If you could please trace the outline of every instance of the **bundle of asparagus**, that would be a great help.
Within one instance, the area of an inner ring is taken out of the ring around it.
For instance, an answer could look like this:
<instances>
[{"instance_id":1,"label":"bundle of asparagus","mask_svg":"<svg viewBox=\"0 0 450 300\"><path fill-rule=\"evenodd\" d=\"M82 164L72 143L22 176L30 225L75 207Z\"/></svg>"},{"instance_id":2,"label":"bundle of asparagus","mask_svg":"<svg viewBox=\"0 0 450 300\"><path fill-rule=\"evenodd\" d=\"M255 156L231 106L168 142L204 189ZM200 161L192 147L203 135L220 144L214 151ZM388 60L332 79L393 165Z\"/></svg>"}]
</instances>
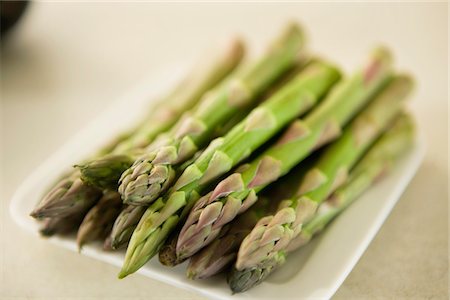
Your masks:
<instances>
[{"instance_id":1,"label":"bundle of asparagus","mask_svg":"<svg viewBox=\"0 0 450 300\"><path fill-rule=\"evenodd\" d=\"M205 65L201 65L160 102L145 120L133 130L120 136L89 159L76 165L74 170L67 173L43 198L31 215L45 221L41 231L43 235L64 234L76 230L79 248L94 240L103 241L105 250L113 250L127 246L123 268L119 274L120 279L135 272L157 253L163 265L172 266L189 259L186 276L193 279L203 279L228 270L228 282L232 292L243 292L265 280L271 273L285 263L288 253L299 248L325 227L394 164L398 156L407 150L413 139L412 119L402 112L404 102L413 86L412 80L406 75L395 75L391 65L391 55L387 49L376 48L362 68L349 77L343 78L335 65L320 59L305 60L304 34L297 25L291 24L258 61L234 72L244 53L242 41L234 40Z\"/></svg>"}]
</instances>

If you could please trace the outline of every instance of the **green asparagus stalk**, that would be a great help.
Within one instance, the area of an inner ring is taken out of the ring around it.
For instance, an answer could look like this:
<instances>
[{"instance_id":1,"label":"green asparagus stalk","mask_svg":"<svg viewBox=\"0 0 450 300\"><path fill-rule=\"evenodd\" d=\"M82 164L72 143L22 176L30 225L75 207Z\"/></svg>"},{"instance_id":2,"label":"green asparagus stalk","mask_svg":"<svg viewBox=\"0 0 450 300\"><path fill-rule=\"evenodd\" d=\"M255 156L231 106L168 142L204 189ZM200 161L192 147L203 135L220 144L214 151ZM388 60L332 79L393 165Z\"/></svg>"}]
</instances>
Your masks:
<instances>
[{"instance_id":1,"label":"green asparagus stalk","mask_svg":"<svg viewBox=\"0 0 450 300\"><path fill-rule=\"evenodd\" d=\"M187 205L197 199L199 189L229 170L243 159L247 157L258 147L268 140L288 123L315 104L339 78L339 73L335 68L323 63L316 63L308 67L271 98L253 110L247 118L233 128L225 137L216 139L200 156L194 163L187 167L166 197L158 199L145 213L134 233L129 245L123 271L120 276L134 272L140 267L158 251L167 236L165 233L160 233L160 224L168 234L180 219L176 211L181 211ZM149 245L144 252L141 248L142 244ZM158 241L153 241L154 237L158 237ZM140 254L133 253L136 249Z\"/></svg>"},{"instance_id":2,"label":"green asparagus stalk","mask_svg":"<svg viewBox=\"0 0 450 300\"><path fill-rule=\"evenodd\" d=\"M76 213L66 217L59 218L59 217L48 218L44 219L42 227L39 230L42 235L48 237L58 234L63 235L68 234L74 232L78 228L84 217L84 213Z\"/></svg>"},{"instance_id":3,"label":"green asparagus stalk","mask_svg":"<svg viewBox=\"0 0 450 300\"><path fill-rule=\"evenodd\" d=\"M160 263L168 267L173 267L183 262L185 261L183 261L177 260L175 248L176 250L176 244L178 237L179 232L178 230L174 230L169 236L159 251L158 254L159 259Z\"/></svg>"},{"instance_id":4,"label":"green asparagus stalk","mask_svg":"<svg viewBox=\"0 0 450 300\"><path fill-rule=\"evenodd\" d=\"M218 236L214 241L191 258L186 273L187 277L191 279L204 279L212 276L222 271L231 265L235 260L239 246L245 237L259 220L267 214L272 203L268 198L261 197L260 201L250 209L241 215L234 221L223 228ZM177 259L175 252L174 259Z\"/></svg>"},{"instance_id":5,"label":"green asparagus stalk","mask_svg":"<svg viewBox=\"0 0 450 300\"><path fill-rule=\"evenodd\" d=\"M218 51L214 52L214 56L209 58L202 57L202 60L198 62L192 72L186 76L186 78L153 109L151 114L146 118L147 120L135 133L115 147L111 154L97 158L77 166L81 171L81 178L86 182L97 187L104 188L117 189L118 181L122 173L130 167L139 154L142 154L144 147L148 146L157 136L171 128L185 112L185 111L194 107L205 93L215 86L234 70L242 59L244 52L244 46L240 39L233 39Z\"/></svg>"},{"instance_id":6,"label":"green asparagus stalk","mask_svg":"<svg viewBox=\"0 0 450 300\"><path fill-rule=\"evenodd\" d=\"M332 192L346 181L349 171L356 163L373 142L385 129L398 114L413 85L410 78L403 76L398 76L369 104L363 112L359 114L345 130L342 136L326 149L315 166L303 178L296 196L282 203L277 213L261 220L244 240L241 245L235 266L236 270L244 274L253 272L266 276L280 264L284 263L286 248L290 241L300 233L303 223L310 219L315 213L317 208ZM232 281L230 287L236 292L241 292L242 278L238 282ZM243 287L249 287L249 284L244 284ZM252 280L258 278L251 275Z\"/></svg>"},{"instance_id":7,"label":"green asparagus stalk","mask_svg":"<svg viewBox=\"0 0 450 300\"><path fill-rule=\"evenodd\" d=\"M118 182L121 174L132 165L137 155L143 151L141 148L129 150L127 154L118 154L112 153L81 164L73 166L80 170L82 181L90 185L105 189L118 190Z\"/></svg>"},{"instance_id":8,"label":"green asparagus stalk","mask_svg":"<svg viewBox=\"0 0 450 300\"><path fill-rule=\"evenodd\" d=\"M56 183L46 194L31 213L30 215L36 218L46 218L50 217L54 220L48 220L45 222L51 226L58 223L54 218L63 218L72 214L77 215L80 211L84 212L94 205L99 198L101 194L100 190L81 182L80 178L80 174L78 170L71 170L71 171L63 175ZM113 151L115 147L131 136L137 130L135 129L120 134L100 149L94 156L102 156Z\"/></svg>"},{"instance_id":9,"label":"green asparagus stalk","mask_svg":"<svg viewBox=\"0 0 450 300\"><path fill-rule=\"evenodd\" d=\"M99 239L104 239L111 231L114 221L120 212L122 207L122 201L118 192L109 190L105 190L103 195L95 206L91 208L84 218L77 232L77 243L81 251L82 246L91 241Z\"/></svg>"},{"instance_id":10,"label":"green asparagus stalk","mask_svg":"<svg viewBox=\"0 0 450 300\"><path fill-rule=\"evenodd\" d=\"M210 142L214 129L245 107L251 106L266 89L295 63L304 43L303 35L299 28L293 25L289 27L285 33L262 59L252 67L238 75L225 84L215 89L206 95L201 104L196 110L178 123L172 133L156 141L149 151L135 162L132 167L123 173L120 180L119 190L125 203L137 205L147 205L151 203L164 191L170 186L175 177L174 166L182 163L190 158L200 149Z\"/></svg>"},{"instance_id":11,"label":"green asparagus stalk","mask_svg":"<svg viewBox=\"0 0 450 300\"><path fill-rule=\"evenodd\" d=\"M337 137L340 133L340 128L347 123L358 110L370 99L372 95L382 87L390 77L390 56L386 50L378 49L370 58L369 62L357 73L337 86L325 100L307 116L305 120L298 120L291 124L279 141L250 163L244 166L220 182L213 191L201 198L192 209L182 230L177 245L177 256L181 260L192 255L210 242L216 237L222 226L233 220L236 215L243 212L257 200L256 193L283 175L321 145Z\"/></svg>"},{"instance_id":12,"label":"green asparagus stalk","mask_svg":"<svg viewBox=\"0 0 450 300\"><path fill-rule=\"evenodd\" d=\"M312 59L308 53L301 52L294 65L279 78L265 91L258 98L254 104L255 105L239 111L233 116L225 123L218 126L216 133L214 134L214 138L220 137L226 135L229 131L246 117L247 117L253 108L261 104L269 99L277 92L283 88L289 81L293 79L309 65L315 62L319 62L319 59ZM185 166L181 171L177 169L180 173L188 166L199 156L192 158L192 159L182 164L182 166Z\"/></svg>"},{"instance_id":13,"label":"green asparagus stalk","mask_svg":"<svg viewBox=\"0 0 450 300\"><path fill-rule=\"evenodd\" d=\"M119 249L127 245L130 239L132 234L143 215L147 207L139 206L135 206L127 205L120 213L116 219L113 226L112 230L110 234L109 240L112 249Z\"/></svg>"},{"instance_id":14,"label":"green asparagus stalk","mask_svg":"<svg viewBox=\"0 0 450 300\"><path fill-rule=\"evenodd\" d=\"M112 246L111 235L108 235L105 239L103 245L103 250L106 251L113 251L116 250L112 248Z\"/></svg>"},{"instance_id":15,"label":"green asparagus stalk","mask_svg":"<svg viewBox=\"0 0 450 300\"><path fill-rule=\"evenodd\" d=\"M73 172L68 176L59 181L43 199L30 215L36 218L63 218L75 214L86 212L98 201L102 194L101 190L83 183L79 178L79 172Z\"/></svg>"},{"instance_id":16,"label":"green asparagus stalk","mask_svg":"<svg viewBox=\"0 0 450 300\"><path fill-rule=\"evenodd\" d=\"M410 148L412 144L414 136L414 125L411 117L407 114L403 114L396 119L393 125L387 132L382 135L357 164L351 172L347 182L336 190L326 201L322 203L313 218L303 226L299 235L289 243L286 252L291 252L308 243L312 237L320 232L337 216L356 200L361 194L378 181L390 171L398 158Z\"/></svg>"},{"instance_id":17,"label":"green asparagus stalk","mask_svg":"<svg viewBox=\"0 0 450 300\"><path fill-rule=\"evenodd\" d=\"M312 236L320 231L383 175L389 171L396 160L411 146L414 133L414 127L411 118L404 114L396 120L391 128L381 136L351 171L347 181L342 185L324 202L321 205L314 216L309 220L298 235L290 241L283 251L278 251L275 256L262 262L261 266L256 268L248 268L241 270L234 268L229 274L228 278L229 284L234 292L242 292L262 282L274 270L285 263L286 255L291 252L308 243ZM253 232L255 233L256 227Z\"/></svg>"}]
</instances>

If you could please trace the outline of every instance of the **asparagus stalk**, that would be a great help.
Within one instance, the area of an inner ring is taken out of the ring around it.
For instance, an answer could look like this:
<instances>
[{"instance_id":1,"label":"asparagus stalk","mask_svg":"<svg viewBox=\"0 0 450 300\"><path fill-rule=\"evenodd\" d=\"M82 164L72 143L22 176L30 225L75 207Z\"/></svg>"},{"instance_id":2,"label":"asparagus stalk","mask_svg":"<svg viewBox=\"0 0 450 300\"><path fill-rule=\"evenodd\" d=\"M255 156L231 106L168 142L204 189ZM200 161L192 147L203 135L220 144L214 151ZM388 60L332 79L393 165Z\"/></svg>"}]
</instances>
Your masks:
<instances>
[{"instance_id":1,"label":"asparagus stalk","mask_svg":"<svg viewBox=\"0 0 450 300\"><path fill-rule=\"evenodd\" d=\"M386 50L378 49L373 54L363 69L337 86L325 100L307 116L305 120L297 120L287 129L278 142L250 163L242 167L219 183L214 190L201 198L192 209L182 230L177 245L177 256L181 259L191 256L214 239L222 227L253 204L257 199L256 193L283 175L321 145L333 139L340 134L340 129L371 97L378 90L384 85L389 78L390 72L390 56Z\"/></svg>"},{"instance_id":2,"label":"asparagus stalk","mask_svg":"<svg viewBox=\"0 0 450 300\"><path fill-rule=\"evenodd\" d=\"M336 190L326 201L322 203L313 218L304 225L299 235L289 243L286 252L291 252L308 243L312 237L321 231L337 216L356 200L361 194L378 181L390 171L398 158L410 148L412 144L414 136L414 125L411 117L406 114L402 114L397 118L392 126L387 132L382 135L357 164L351 172L347 182Z\"/></svg>"},{"instance_id":3,"label":"asparagus stalk","mask_svg":"<svg viewBox=\"0 0 450 300\"><path fill-rule=\"evenodd\" d=\"M122 173L132 165L138 154L142 154L143 148L149 145L157 136L171 128L185 112L195 106L206 92L215 86L234 70L242 59L244 52L244 46L241 40L237 39L229 40L225 46L214 52L213 56L208 58L202 57L202 60L198 62L191 73L171 92L153 109L151 114L146 118L147 120L134 134L117 145L110 155L103 156L76 166L81 169L81 178L86 182L97 187L104 188L117 189L118 181Z\"/></svg>"},{"instance_id":4,"label":"asparagus stalk","mask_svg":"<svg viewBox=\"0 0 450 300\"><path fill-rule=\"evenodd\" d=\"M245 107L251 106L257 100L259 95L267 89L271 84L294 64L304 43L303 35L299 28L293 25L289 27L285 33L262 59L251 68L235 77L225 84L215 89L206 95L201 104L193 113L187 116L179 122L171 133L156 141L147 153L141 157L126 171L121 175L119 190L125 203L137 205L147 205L151 203L164 191L170 186L175 177L174 166L182 163L192 157L194 153L210 142L214 129Z\"/></svg>"},{"instance_id":5,"label":"asparagus stalk","mask_svg":"<svg viewBox=\"0 0 450 300\"><path fill-rule=\"evenodd\" d=\"M42 226L39 231L44 236L49 237L55 234L59 234L63 235L68 234L76 230L79 226L84 217L84 213L77 213L66 217L58 218L60 217L46 218L44 221Z\"/></svg>"},{"instance_id":6,"label":"asparagus stalk","mask_svg":"<svg viewBox=\"0 0 450 300\"><path fill-rule=\"evenodd\" d=\"M139 206L135 206L127 205L120 213L114 222L112 230L108 240L111 244L111 249L119 249L127 245L130 239L132 234L144 213L147 207ZM104 242L107 243L107 241Z\"/></svg>"},{"instance_id":7,"label":"asparagus stalk","mask_svg":"<svg viewBox=\"0 0 450 300\"><path fill-rule=\"evenodd\" d=\"M103 195L95 206L91 208L84 218L77 232L77 243L80 250L84 244L97 239L104 239L110 232L115 219L121 211L122 203L119 192L106 190Z\"/></svg>"},{"instance_id":8,"label":"asparagus stalk","mask_svg":"<svg viewBox=\"0 0 450 300\"><path fill-rule=\"evenodd\" d=\"M122 154L116 154L112 153L87 162L83 164L75 165L75 167L79 169L81 174L81 179L86 183L90 185L105 189L118 190L118 182L121 174L132 165L137 155L142 152L142 149L136 148L138 149L129 150L128 153Z\"/></svg>"},{"instance_id":9,"label":"asparagus stalk","mask_svg":"<svg viewBox=\"0 0 450 300\"><path fill-rule=\"evenodd\" d=\"M289 122L312 106L339 78L339 73L335 68L323 63L317 63L309 66L272 97L251 112L247 118L233 128L225 137L216 139L202 154L194 163L187 167L166 197L158 199L146 212L135 230L129 245L123 270L120 277L135 271L140 267L158 251L167 236L182 217L176 213L197 199L198 190L219 176L227 172L234 166L249 155L258 147L270 138ZM143 252L141 247L143 244L148 245ZM160 225L165 233L160 232Z\"/></svg>"},{"instance_id":10,"label":"asparagus stalk","mask_svg":"<svg viewBox=\"0 0 450 300\"><path fill-rule=\"evenodd\" d=\"M204 279L212 276L222 271L229 266L235 261L238 249L240 244L245 237L251 230L257 222L260 219L268 213L270 208L275 201L271 201L267 198L261 197L260 201L250 209L241 215L229 225L224 227L218 236L218 238L191 258L186 273L187 277L191 279ZM173 258L177 259L175 254Z\"/></svg>"},{"instance_id":11,"label":"asparagus stalk","mask_svg":"<svg viewBox=\"0 0 450 300\"><path fill-rule=\"evenodd\" d=\"M168 267L172 267L184 262L177 259L175 250L179 232L178 230L174 230L169 236L161 248L158 253L160 255L158 255L160 263Z\"/></svg>"},{"instance_id":12,"label":"asparagus stalk","mask_svg":"<svg viewBox=\"0 0 450 300\"><path fill-rule=\"evenodd\" d=\"M279 251L276 256L264 262L264 264L258 268L248 268L241 270L234 268L229 274L228 278L229 284L234 292L242 292L260 283L274 270L285 263L286 255L309 242L311 238L326 226L340 213L381 177L391 169L395 161L409 148L412 143L414 132L414 127L411 118L407 115L403 114L396 120L391 128L381 136L351 171L347 181L342 185L328 198L326 202L323 202L312 219L308 221L297 236L289 242L284 251Z\"/></svg>"},{"instance_id":13,"label":"asparagus stalk","mask_svg":"<svg viewBox=\"0 0 450 300\"><path fill-rule=\"evenodd\" d=\"M83 183L79 178L79 172L73 172L68 176L59 181L43 199L30 215L36 218L61 218L80 213L85 213L95 204L102 194L101 190Z\"/></svg>"},{"instance_id":14,"label":"asparagus stalk","mask_svg":"<svg viewBox=\"0 0 450 300\"><path fill-rule=\"evenodd\" d=\"M313 216L321 202L327 199L332 192L346 181L349 171L356 163L373 142L385 129L398 114L413 85L410 78L403 76L398 76L370 103L364 111L356 117L346 129L341 137L326 149L315 166L309 170L301 182L299 190L296 196L282 203L277 213L261 220L244 240L241 245L235 266L237 271L243 274L255 272L265 277L280 264L284 263L286 247L300 232L303 224ZM232 290L240 293L242 278L238 282L230 281ZM253 280L257 279L256 275L249 277ZM252 285L244 284L243 286L247 288Z\"/></svg>"}]
</instances>

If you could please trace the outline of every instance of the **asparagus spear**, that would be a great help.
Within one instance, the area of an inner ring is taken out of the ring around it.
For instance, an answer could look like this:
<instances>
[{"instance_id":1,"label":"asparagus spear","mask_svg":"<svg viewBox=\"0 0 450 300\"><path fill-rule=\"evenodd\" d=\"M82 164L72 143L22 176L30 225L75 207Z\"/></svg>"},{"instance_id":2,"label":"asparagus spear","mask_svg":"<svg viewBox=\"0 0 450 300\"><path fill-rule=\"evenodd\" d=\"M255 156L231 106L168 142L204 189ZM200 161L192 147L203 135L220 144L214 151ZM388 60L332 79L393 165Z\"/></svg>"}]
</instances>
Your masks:
<instances>
[{"instance_id":1,"label":"asparagus spear","mask_svg":"<svg viewBox=\"0 0 450 300\"><path fill-rule=\"evenodd\" d=\"M78 230L77 237L77 243L80 249L81 249L84 244L97 239L104 239L110 232L114 221L120 212L121 211L122 203L119 192L109 190L105 190L103 195L95 206L91 208L84 218Z\"/></svg>"},{"instance_id":2,"label":"asparagus spear","mask_svg":"<svg viewBox=\"0 0 450 300\"><path fill-rule=\"evenodd\" d=\"M158 140L149 148L152 149L136 161L131 168L124 172L121 176L119 190L125 203L137 205L147 205L151 203L164 191L170 186L175 177L174 166L188 160L198 150L204 147L211 139L211 135L216 127L245 107L251 106L262 92L268 88L271 84L294 64L304 43L303 34L297 26L292 25L263 58L251 68L235 77L225 84L211 91L202 101L201 105L192 113L175 125L175 130L163 138Z\"/></svg>"},{"instance_id":3,"label":"asparagus spear","mask_svg":"<svg viewBox=\"0 0 450 300\"><path fill-rule=\"evenodd\" d=\"M55 218L53 217L63 218L70 215L86 212L95 204L102 194L101 190L83 183L79 178L79 172L73 172L67 177L65 177L61 180L51 190L42 200L30 215L36 218Z\"/></svg>"},{"instance_id":4,"label":"asparagus spear","mask_svg":"<svg viewBox=\"0 0 450 300\"><path fill-rule=\"evenodd\" d=\"M140 267L158 251L167 236L182 216L177 215L177 211L181 211L185 206L197 199L198 190L219 176L227 172L235 165L250 154L255 149L267 140L294 118L311 107L339 78L339 73L335 68L323 63L317 63L309 66L272 97L250 113L248 117L230 131L225 137L216 139L211 144L194 163L187 167L166 197L158 199L145 213L134 233L129 245L123 271L120 276L134 272ZM165 234L160 232L160 224L166 230ZM141 247L142 244L148 245L143 252ZM133 253L136 249L140 254ZM154 241L155 236L158 240Z\"/></svg>"},{"instance_id":5,"label":"asparagus spear","mask_svg":"<svg viewBox=\"0 0 450 300\"><path fill-rule=\"evenodd\" d=\"M139 206L135 206L127 205L120 213L116 219L113 226L110 236L109 240L112 249L119 249L127 245L130 239L133 232L144 213L147 207Z\"/></svg>"},{"instance_id":6,"label":"asparagus spear","mask_svg":"<svg viewBox=\"0 0 450 300\"><path fill-rule=\"evenodd\" d=\"M81 179L87 184L101 188L114 190L118 190L118 182L121 174L132 165L137 155L143 151L138 148L130 150L125 154L116 154L112 153L87 162L83 164L75 165L75 167L79 169L81 173Z\"/></svg>"},{"instance_id":7,"label":"asparagus spear","mask_svg":"<svg viewBox=\"0 0 450 300\"><path fill-rule=\"evenodd\" d=\"M275 257L264 262L264 266L257 268L248 268L241 270L233 269L230 273L228 277L229 284L234 292L242 292L256 285L261 282L275 269L285 263L287 254L308 243L312 236L321 230L382 176L391 169L396 159L409 148L412 143L414 132L414 128L411 118L407 115L403 114L396 120L391 128L381 136L351 171L347 181L341 186L321 205L312 219L308 221L302 229L299 235L292 239L285 248L285 251L279 251Z\"/></svg>"},{"instance_id":8,"label":"asparagus spear","mask_svg":"<svg viewBox=\"0 0 450 300\"><path fill-rule=\"evenodd\" d=\"M385 84L389 77L390 71L390 56L386 50L378 49L373 54L363 69L337 86L325 100L307 116L305 120L297 120L289 127L278 142L249 164L244 166L220 182L212 192L202 197L195 205L189 215L180 235L177 245L177 256L181 260L192 255L210 242L216 237L222 226L229 222L238 214L244 211L254 203L257 199L256 193L275 180L286 173L319 146L333 139L340 134L340 128L369 100L371 96Z\"/></svg>"},{"instance_id":9,"label":"asparagus spear","mask_svg":"<svg viewBox=\"0 0 450 300\"><path fill-rule=\"evenodd\" d=\"M244 46L240 39L234 39L229 41L225 46L214 52L213 56L208 58L202 57L202 60L198 62L192 72L186 76L186 78L153 109L151 114L146 118L147 120L135 133L115 147L111 154L103 156L76 166L81 169L81 178L86 182L92 185L103 188L117 189L117 185L121 174L132 165L138 154L142 153L144 147L148 146L158 135L166 131L175 124L185 111L195 106L201 98L207 91L215 86L234 70L242 59L244 52Z\"/></svg>"},{"instance_id":10,"label":"asparagus spear","mask_svg":"<svg viewBox=\"0 0 450 300\"><path fill-rule=\"evenodd\" d=\"M79 213L79 212L72 215L65 217L60 218L58 217L48 218L44 219L43 225L39 230L42 235L48 237L57 234L65 235L74 231L78 228L84 216L84 213Z\"/></svg>"},{"instance_id":11,"label":"asparagus spear","mask_svg":"<svg viewBox=\"0 0 450 300\"><path fill-rule=\"evenodd\" d=\"M267 214L272 203L268 198L262 197L259 202L248 210L231 223L223 228L218 236L214 241L191 258L186 273L187 277L191 279L204 279L212 276L222 271L235 261L238 249L242 241L255 225L257 221ZM176 252L173 258L176 259Z\"/></svg>"},{"instance_id":12,"label":"asparagus spear","mask_svg":"<svg viewBox=\"0 0 450 300\"><path fill-rule=\"evenodd\" d=\"M164 243L158 253L160 255L158 255L160 263L166 266L171 267L175 266L183 262L177 259L175 250L179 232L178 230L174 230L169 236Z\"/></svg>"}]
</instances>

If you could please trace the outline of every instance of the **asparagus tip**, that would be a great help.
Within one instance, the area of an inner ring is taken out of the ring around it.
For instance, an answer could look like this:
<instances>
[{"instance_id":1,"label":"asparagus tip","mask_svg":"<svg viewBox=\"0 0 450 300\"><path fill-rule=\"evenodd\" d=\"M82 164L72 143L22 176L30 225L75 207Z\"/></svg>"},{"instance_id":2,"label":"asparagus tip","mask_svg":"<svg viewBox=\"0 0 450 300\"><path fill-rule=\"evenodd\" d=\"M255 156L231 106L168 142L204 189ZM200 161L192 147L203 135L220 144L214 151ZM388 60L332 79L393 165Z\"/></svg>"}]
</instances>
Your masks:
<instances>
[{"instance_id":1,"label":"asparagus tip","mask_svg":"<svg viewBox=\"0 0 450 300\"><path fill-rule=\"evenodd\" d=\"M45 237L49 237L53 235L54 233L54 231L52 230L50 230L44 227L43 229L42 227L39 231L41 235Z\"/></svg>"},{"instance_id":2,"label":"asparagus tip","mask_svg":"<svg viewBox=\"0 0 450 300\"><path fill-rule=\"evenodd\" d=\"M193 280L197 279L197 273L195 271L188 269L186 272L186 277L189 279Z\"/></svg>"},{"instance_id":3,"label":"asparagus tip","mask_svg":"<svg viewBox=\"0 0 450 300\"><path fill-rule=\"evenodd\" d=\"M40 218L40 213L38 209L36 209L32 211L29 215L34 218L36 219Z\"/></svg>"},{"instance_id":4,"label":"asparagus tip","mask_svg":"<svg viewBox=\"0 0 450 300\"><path fill-rule=\"evenodd\" d=\"M78 248L78 253L81 254L82 249L85 243L84 239L79 237L77 237L77 242L76 240Z\"/></svg>"},{"instance_id":5,"label":"asparagus tip","mask_svg":"<svg viewBox=\"0 0 450 300\"><path fill-rule=\"evenodd\" d=\"M112 247L111 239L109 238L105 239L105 240L103 244L103 250L106 251L112 251L116 249Z\"/></svg>"},{"instance_id":6,"label":"asparagus tip","mask_svg":"<svg viewBox=\"0 0 450 300\"><path fill-rule=\"evenodd\" d=\"M118 279L122 279L129 275L129 272L126 271L122 269L119 273L118 275Z\"/></svg>"}]
</instances>

